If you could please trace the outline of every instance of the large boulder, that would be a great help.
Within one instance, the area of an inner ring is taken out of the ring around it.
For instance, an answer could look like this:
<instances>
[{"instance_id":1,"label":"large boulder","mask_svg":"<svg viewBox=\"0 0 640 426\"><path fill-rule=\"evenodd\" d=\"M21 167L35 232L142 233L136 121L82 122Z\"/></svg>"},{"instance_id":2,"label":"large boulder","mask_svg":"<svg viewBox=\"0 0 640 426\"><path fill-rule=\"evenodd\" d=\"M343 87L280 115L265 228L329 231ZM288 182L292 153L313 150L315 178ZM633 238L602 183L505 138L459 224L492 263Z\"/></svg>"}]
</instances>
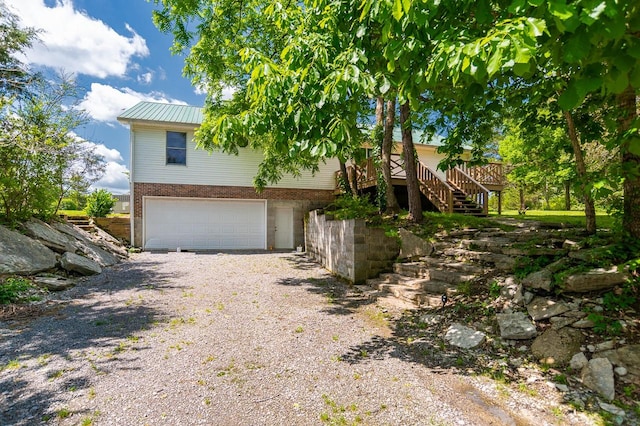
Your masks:
<instances>
[{"instance_id":1,"label":"large boulder","mask_svg":"<svg viewBox=\"0 0 640 426\"><path fill-rule=\"evenodd\" d=\"M19 233L0 226L0 274L32 275L36 273L54 268L56 264L56 257L55 253L41 243L25 236Z\"/></svg>"},{"instance_id":2,"label":"large boulder","mask_svg":"<svg viewBox=\"0 0 640 426\"><path fill-rule=\"evenodd\" d=\"M399 234L401 242L401 246L399 258L404 259L413 259L425 256L429 256L433 253L434 249L433 245L429 242L422 238L418 237L411 232L402 228L399 229Z\"/></svg>"},{"instance_id":3,"label":"large boulder","mask_svg":"<svg viewBox=\"0 0 640 426\"><path fill-rule=\"evenodd\" d=\"M584 340L583 334L578 330L570 328L563 328L559 330L549 329L535 339L531 347L533 355L539 360L547 364L556 365L565 365L571 360L573 355L580 351L580 346Z\"/></svg>"},{"instance_id":4,"label":"large boulder","mask_svg":"<svg viewBox=\"0 0 640 426\"><path fill-rule=\"evenodd\" d=\"M120 261L120 256L114 254L115 249L111 252L106 250L98 245L94 240L91 234L85 231L66 223L54 223L53 227L57 230L75 239L78 249L82 254L96 262L103 267L108 266L112 266ZM122 247L121 250L126 251Z\"/></svg>"},{"instance_id":5,"label":"large boulder","mask_svg":"<svg viewBox=\"0 0 640 426\"><path fill-rule=\"evenodd\" d=\"M69 252L74 252L78 249L76 243L68 236L55 229L48 224L37 219L33 218L22 225L27 235L39 241L46 246L55 251L60 253Z\"/></svg>"},{"instance_id":6,"label":"large boulder","mask_svg":"<svg viewBox=\"0 0 640 426\"><path fill-rule=\"evenodd\" d=\"M93 275L101 273L102 269L100 265L92 260L85 257L74 254L75 253L65 252L61 258L60 263L61 267L66 270L72 272L76 272L83 275Z\"/></svg>"},{"instance_id":7,"label":"large boulder","mask_svg":"<svg viewBox=\"0 0 640 426\"><path fill-rule=\"evenodd\" d=\"M578 293L604 290L614 288L615 286L624 284L628 278L627 274L618 271L616 266L610 269L600 268L585 272L577 273L566 277L560 288L565 292L578 292Z\"/></svg>"}]
</instances>

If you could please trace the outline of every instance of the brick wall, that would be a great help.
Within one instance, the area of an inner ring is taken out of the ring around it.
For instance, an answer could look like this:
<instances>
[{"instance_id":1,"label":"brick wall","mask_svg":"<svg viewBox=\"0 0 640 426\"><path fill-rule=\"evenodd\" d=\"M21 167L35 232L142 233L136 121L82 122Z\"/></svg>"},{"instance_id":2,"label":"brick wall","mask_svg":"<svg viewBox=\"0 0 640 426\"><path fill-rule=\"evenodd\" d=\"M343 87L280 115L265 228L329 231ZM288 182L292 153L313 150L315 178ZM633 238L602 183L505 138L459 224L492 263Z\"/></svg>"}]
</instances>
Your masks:
<instances>
[{"instance_id":1,"label":"brick wall","mask_svg":"<svg viewBox=\"0 0 640 426\"><path fill-rule=\"evenodd\" d=\"M163 184L150 183L134 183L134 217L138 218L142 218L142 197L147 196L185 197L206 198L262 199L273 200L303 200L330 203L334 198L333 191L329 190L316 190L281 188L266 188L263 192L259 193L252 187L240 187L197 185Z\"/></svg>"}]
</instances>

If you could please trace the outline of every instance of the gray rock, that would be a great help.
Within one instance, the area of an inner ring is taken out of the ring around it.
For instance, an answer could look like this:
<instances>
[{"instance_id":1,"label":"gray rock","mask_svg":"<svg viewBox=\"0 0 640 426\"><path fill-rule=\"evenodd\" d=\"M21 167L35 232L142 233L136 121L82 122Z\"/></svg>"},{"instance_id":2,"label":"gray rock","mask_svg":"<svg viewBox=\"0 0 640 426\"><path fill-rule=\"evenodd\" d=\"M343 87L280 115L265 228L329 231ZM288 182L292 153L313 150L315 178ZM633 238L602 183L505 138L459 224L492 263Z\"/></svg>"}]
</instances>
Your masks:
<instances>
[{"instance_id":1,"label":"gray rock","mask_svg":"<svg viewBox=\"0 0 640 426\"><path fill-rule=\"evenodd\" d=\"M568 392L569 390L568 386L563 384L556 383L555 386L558 390L564 393Z\"/></svg>"},{"instance_id":2,"label":"gray rock","mask_svg":"<svg viewBox=\"0 0 640 426\"><path fill-rule=\"evenodd\" d=\"M541 297L535 297L527 306L527 310L532 319L536 321L549 318L560 315L569 310L569 308L562 302L557 302L553 300Z\"/></svg>"},{"instance_id":3,"label":"gray rock","mask_svg":"<svg viewBox=\"0 0 640 426\"><path fill-rule=\"evenodd\" d=\"M516 312L511 314L497 314L497 320L501 333L501 339L507 339L522 340L534 338L537 334L535 325L529 320L523 312Z\"/></svg>"},{"instance_id":4,"label":"gray rock","mask_svg":"<svg viewBox=\"0 0 640 426\"><path fill-rule=\"evenodd\" d=\"M554 365L562 365L567 364L575 353L579 352L580 346L584 339L584 337L580 331L569 328L564 328L559 330L549 329L535 339L531 347L532 354L538 359L547 364Z\"/></svg>"},{"instance_id":5,"label":"gray rock","mask_svg":"<svg viewBox=\"0 0 640 426\"><path fill-rule=\"evenodd\" d=\"M483 333L458 323L453 323L448 329L444 337L447 342L453 346L454 346L466 349L471 349L479 346L486 340L486 335Z\"/></svg>"},{"instance_id":6,"label":"gray rock","mask_svg":"<svg viewBox=\"0 0 640 426\"><path fill-rule=\"evenodd\" d=\"M627 416L624 410L612 404L608 404L600 401L599 405L601 409L617 416L623 417Z\"/></svg>"},{"instance_id":7,"label":"gray rock","mask_svg":"<svg viewBox=\"0 0 640 426\"><path fill-rule=\"evenodd\" d=\"M443 317L441 315L433 314L425 314L420 317L420 322L421 322L428 325L435 325L439 324L442 320Z\"/></svg>"},{"instance_id":8,"label":"gray rock","mask_svg":"<svg viewBox=\"0 0 640 426\"><path fill-rule=\"evenodd\" d=\"M603 290L612 288L618 285L624 284L628 278L627 274L618 271L616 266L608 270L600 268L585 272L573 274L565 278L561 286L563 292L577 292L579 293Z\"/></svg>"},{"instance_id":9,"label":"gray rock","mask_svg":"<svg viewBox=\"0 0 640 426\"><path fill-rule=\"evenodd\" d=\"M588 359L586 357L583 352L577 352L571 359L569 363L569 365L573 370L578 371L582 370L588 363Z\"/></svg>"},{"instance_id":10,"label":"gray rock","mask_svg":"<svg viewBox=\"0 0 640 426\"><path fill-rule=\"evenodd\" d=\"M53 292L66 290L76 285L76 281L71 279L60 277L35 277L34 280L35 284L41 287Z\"/></svg>"},{"instance_id":11,"label":"gray rock","mask_svg":"<svg viewBox=\"0 0 640 426\"><path fill-rule=\"evenodd\" d=\"M601 396L610 401L615 398L615 385L613 369L611 362L605 358L594 358L589 361L588 365L583 368L582 373L582 381L585 386L599 393Z\"/></svg>"},{"instance_id":12,"label":"gray rock","mask_svg":"<svg viewBox=\"0 0 640 426\"><path fill-rule=\"evenodd\" d=\"M114 255L104 250L98 246L90 242L82 241L78 243L80 251L87 257L91 259L103 267L108 266L114 265L120 261L120 259Z\"/></svg>"},{"instance_id":13,"label":"gray rock","mask_svg":"<svg viewBox=\"0 0 640 426\"><path fill-rule=\"evenodd\" d=\"M562 316L556 316L558 317L553 317L549 319L552 325L551 325L553 329L558 330L565 327L570 325L576 321L576 319L574 318Z\"/></svg>"},{"instance_id":14,"label":"gray rock","mask_svg":"<svg viewBox=\"0 0 640 426\"><path fill-rule=\"evenodd\" d=\"M535 295L532 292L526 291L524 293L524 304L527 305L532 301Z\"/></svg>"},{"instance_id":15,"label":"gray rock","mask_svg":"<svg viewBox=\"0 0 640 426\"><path fill-rule=\"evenodd\" d=\"M539 289L547 291L551 291L552 284L553 280L553 274L550 270L546 269L542 269L542 270L534 272L525 277L522 281L523 286L527 288L535 289Z\"/></svg>"},{"instance_id":16,"label":"gray rock","mask_svg":"<svg viewBox=\"0 0 640 426\"><path fill-rule=\"evenodd\" d=\"M74 254L74 253L67 252L63 254L61 258L60 263L63 269L70 271L79 273L83 275L93 275L101 273L102 269L99 264L88 258Z\"/></svg>"},{"instance_id":17,"label":"gray rock","mask_svg":"<svg viewBox=\"0 0 640 426\"><path fill-rule=\"evenodd\" d=\"M411 232L401 228L399 230L399 234L401 242L401 246L399 258L404 259L410 259L419 258L425 256L429 256L433 253L434 249L433 245L424 239L416 236Z\"/></svg>"},{"instance_id":18,"label":"gray rock","mask_svg":"<svg viewBox=\"0 0 640 426\"><path fill-rule=\"evenodd\" d=\"M106 243L102 242L100 247L94 240L92 234L66 223L54 223L53 226L55 229L76 239L78 248L81 253L93 260L103 267L107 266L111 266L119 262L121 257L126 257L126 250L122 249L125 253L124 256L120 256L120 251L115 252L117 255L111 250L108 251L103 248Z\"/></svg>"},{"instance_id":19,"label":"gray rock","mask_svg":"<svg viewBox=\"0 0 640 426\"><path fill-rule=\"evenodd\" d=\"M55 253L41 243L25 236L19 233L0 226L0 274L7 274L30 275L34 274L54 268L56 264L56 257Z\"/></svg>"},{"instance_id":20,"label":"gray rock","mask_svg":"<svg viewBox=\"0 0 640 426\"><path fill-rule=\"evenodd\" d=\"M595 354L594 357L605 357L613 364L617 366L623 366L628 370L628 374L632 377L633 380L640 381L640 344L635 344L621 347L616 350L605 351Z\"/></svg>"},{"instance_id":21,"label":"gray rock","mask_svg":"<svg viewBox=\"0 0 640 426\"><path fill-rule=\"evenodd\" d=\"M37 219L33 218L22 225L27 235L39 241L51 249L59 253L70 252L76 252L77 248L76 242L68 236L55 229L48 224Z\"/></svg>"},{"instance_id":22,"label":"gray rock","mask_svg":"<svg viewBox=\"0 0 640 426\"><path fill-rule=\"evenodd\" d=\"M617 375L621 377L625 376L628 374L628 370L624 367L623 366L619 366L613 369L616 374Z\"/></svg>"}]
</instances>

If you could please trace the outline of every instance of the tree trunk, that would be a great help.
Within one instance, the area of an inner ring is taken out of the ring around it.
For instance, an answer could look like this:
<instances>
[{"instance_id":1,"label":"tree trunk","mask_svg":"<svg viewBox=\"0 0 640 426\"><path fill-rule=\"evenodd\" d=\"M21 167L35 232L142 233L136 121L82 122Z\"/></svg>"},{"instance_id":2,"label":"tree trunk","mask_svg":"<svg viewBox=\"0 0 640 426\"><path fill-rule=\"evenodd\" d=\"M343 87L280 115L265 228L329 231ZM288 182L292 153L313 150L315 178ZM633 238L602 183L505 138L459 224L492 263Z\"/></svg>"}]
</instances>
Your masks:
<instances>
[{"instance_id":1,"label":"tree trunk","mask_svg":"<svg viewBox=\"0 0 640 426\"><path fill-rule=\"evenodd\" d=\"M570 180L569 182L568 180L564 182L565 196L565 210L570 212L571 208L571 201L570 184Z\"/></svg>"},{"instance_id":2,"label":"tree trunk","mask_svg":"<svg viewBox=\"0 0 640 426\"><path fill-rule=\"evenodd\" d=\"M382 161L383 176L386 183L386 209L387 213L397 213L400 209L398 202L395 196L392 180L390 165L393 146L393 131L395 124L395 98L387 101L386 119L384 125L384 133L382 147L381 151Z\"/></svg>"},{"instance_id":3,"label":"tree trunk","mask_svg":"<svg viewBox=\"0 0 640 426\"><path fill-rule=\"evenodd\" d=\"M578 177L580 181L580 188L584 198L586 222L586 232L593 235L596 231L596 225L595 204L592 196L586 185L587 173L586 167L579 137L575 128L575 124L572 116L569 111L564 111L564 115L567 123L569 136L574 153Z\"/></svg>"},{"instance_id":4,"label":"tree trunk","mask_svg":"<svg viewBox=\"0 0 640 426\"><path fill-rule=\"evenodd\" d=\"M402 138L404 161L406 176L409 210L408 221L416 223L421 223L423 218L419 186L417 175L416 163L414 147L412 136L412 128L410 120L410 116L411 112L409 103L406 102L400 106L400 122L402 130Z\"/></svg>"},{"instance_id":5,"label":"tree trunk","mask_svg":"<svg viewBox=\"0 0 640 426\"><path fill-rule=\"evenodd\" d=\"M350 183L349 177L345 162L341 160L340 159L339 163L341 174L341 180L340 185L342 190L348 195L353 195L351 188Z\"/></svg>"},{"instance_id":6,"label":"tree trunk","mask_svg":"<svg viewBox=\"0 0 640 426\"><path fill-rule=\"evenodd\" d=\"M523 186L520 186L519 191L519 206L520 204L519 212L520 214L524 214L526 211L525 199L524 188Z\"/></svg>"},{"instance_id":7,"label":"tree trunk","mask_svg":"<svg viewBox=\"0 0 640 426\"><path fill-rule=\"evenodd\" d=\"M640 144L640 138L636 131L635 134L625 136L621 148L621 158L624 181L623 187L624 193L623 228L624 232L630 237L634 239L640 238L640 157L631 151L631 143ZM636 94L633 88L629 87L618 98L618 105L621 109L622 117L619 122L619 133L623 134L629 130L632 124L638 115Z\"/></svg>"}]
</instances>

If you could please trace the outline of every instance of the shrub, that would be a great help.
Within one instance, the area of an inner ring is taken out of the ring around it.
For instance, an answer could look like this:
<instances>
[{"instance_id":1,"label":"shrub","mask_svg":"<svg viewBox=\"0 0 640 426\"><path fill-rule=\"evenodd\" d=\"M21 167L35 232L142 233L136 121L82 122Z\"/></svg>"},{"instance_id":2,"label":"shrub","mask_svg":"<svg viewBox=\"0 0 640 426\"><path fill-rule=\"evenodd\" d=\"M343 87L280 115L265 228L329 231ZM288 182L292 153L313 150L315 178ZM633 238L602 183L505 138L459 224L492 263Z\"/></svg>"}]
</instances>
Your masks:
<instances>
[{"instance_id":1,"label":"shrub","mask_svg":"<svg viewBox=\"0 0 640 426\"><path fill-rule=\"evenodd\" d=\"M116 200L111 193L103 189L99 189L90 194L87 200L87 205L86 210L88 215L92 217L104 217L110 213L115 204Z\"/></svg>"},{"instance_id":2,"label":"shrub","mask_svg":"<svg viewBox=\"0 0 640 426\"><path fill-rule=\"evenodd\" d=\"M15 278L11 277L6 279L3 283L0 283L0 304L10 304L22 300L27 292L28 292L34 288L30 281L25 278Z\"/></svg>"}]
</instances>

